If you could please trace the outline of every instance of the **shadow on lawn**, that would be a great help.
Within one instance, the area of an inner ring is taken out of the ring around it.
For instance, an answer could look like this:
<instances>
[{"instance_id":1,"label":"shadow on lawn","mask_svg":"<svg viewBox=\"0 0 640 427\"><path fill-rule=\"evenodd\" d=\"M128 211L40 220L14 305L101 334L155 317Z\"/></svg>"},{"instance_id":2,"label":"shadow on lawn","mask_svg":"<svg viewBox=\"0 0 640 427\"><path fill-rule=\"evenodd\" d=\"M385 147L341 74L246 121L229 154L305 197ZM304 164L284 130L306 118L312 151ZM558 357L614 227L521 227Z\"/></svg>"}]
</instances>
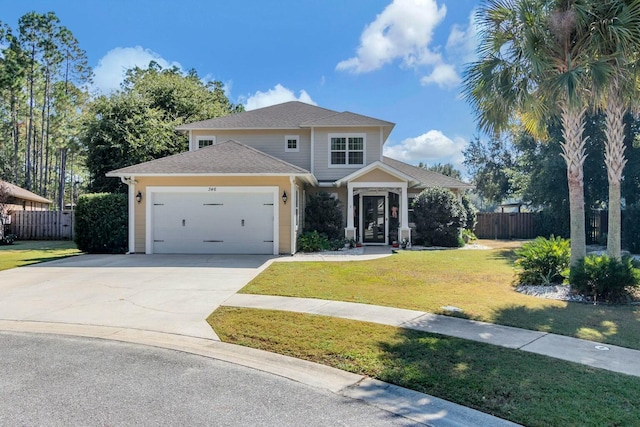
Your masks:
<instances>
[{"instance_id":1,"label":"shadow on lawn","mask_svg":"<svg viewBox=\"0 0 640 427\"><path fill-rule=\"evenodd\" d=\"M429 394L525 425L577 425L588 426L636 424L638 415L635 396L640 386L637 379L616 374L599 374L590 367L557 360L550 364L550 359L540 355L460 339L404 329L398 332L394 340L378 343L384 353L385 367L376 377L380 380L406 387ZM611 382L628 381L615 387L611 387Z\"/></svg>"},{"instance_id":2,"label":"shadow on lawn","mask_svg":"<svg viewBox=\"0 0 640 427\"><path fill-rule=\"evenodd\" d=\"M501 260L503 260L509 263L509 264L513 264L517 258L516 254L514 249L502 249L500 250L494 250L492 259Z\"/></svg>"},{"instance_id":3,"label":"shadow on lawn","mask_svg":"<svg viewBox=\"0 0 640 427\"><path fill-rule=\"evenodd\" d=\"M502 308L495 311L493 322L499 324L569 336L631 348L640 349L640 307L628 306L595 306L591 304L569 303L563 307L555 307L533 308L525 306L511 306Z\"/></svg>"}]
</instances>

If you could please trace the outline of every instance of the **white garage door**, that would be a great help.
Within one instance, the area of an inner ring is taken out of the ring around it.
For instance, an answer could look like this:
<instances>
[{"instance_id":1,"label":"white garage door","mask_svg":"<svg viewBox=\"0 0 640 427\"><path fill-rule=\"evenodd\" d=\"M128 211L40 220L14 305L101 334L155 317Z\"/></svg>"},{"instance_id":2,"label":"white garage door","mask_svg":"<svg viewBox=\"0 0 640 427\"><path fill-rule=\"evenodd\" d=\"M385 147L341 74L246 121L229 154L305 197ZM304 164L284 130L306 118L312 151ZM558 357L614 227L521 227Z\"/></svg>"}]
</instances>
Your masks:
<instances>
[{"instance_id":1,"label":"white garage door","mask_svg":"<svg viewBox=\"0 0 640 427\"><path fill-rule=\"evenodd\" d=\"M274 212L273 193L244 193L202 192L197 193L159 192L154 193L151 210L153 253L219 254L274 254Z\"/></svg>"}]
</instances>

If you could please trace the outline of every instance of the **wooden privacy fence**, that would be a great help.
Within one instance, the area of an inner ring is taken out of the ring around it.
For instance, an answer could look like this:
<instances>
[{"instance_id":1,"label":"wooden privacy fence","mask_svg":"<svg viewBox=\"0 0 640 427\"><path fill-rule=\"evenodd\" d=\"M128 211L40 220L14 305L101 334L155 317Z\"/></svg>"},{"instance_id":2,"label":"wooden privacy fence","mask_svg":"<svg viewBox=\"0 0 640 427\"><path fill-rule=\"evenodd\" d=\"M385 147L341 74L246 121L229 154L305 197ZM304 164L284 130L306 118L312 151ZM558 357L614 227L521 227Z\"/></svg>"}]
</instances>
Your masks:
<instances>
[{"instance_id":1,"label":"wooden privacy fence","mask_svg":"<svg viewBox=\"0 0 640 427\"><path fill-rule=\"evenodd\" d=\"M538 215L537 213L477 213L477 224L475 233L478 238L493 239L529 239L537 237L537 233L536 222Z\"/></svg>"},{"instance_id":2,"label":"wooden privacy fence","mask_svg":"<svg viewBox=\"0 0 640 427\"><path fill-rule=\"evenodd\" d=\"M74 215L73 211L18 211L11 214L11 223L9 227L12 233L17 235L19 240L69 240L73 239L73 219Z\"/></svg>"}]
</instances>

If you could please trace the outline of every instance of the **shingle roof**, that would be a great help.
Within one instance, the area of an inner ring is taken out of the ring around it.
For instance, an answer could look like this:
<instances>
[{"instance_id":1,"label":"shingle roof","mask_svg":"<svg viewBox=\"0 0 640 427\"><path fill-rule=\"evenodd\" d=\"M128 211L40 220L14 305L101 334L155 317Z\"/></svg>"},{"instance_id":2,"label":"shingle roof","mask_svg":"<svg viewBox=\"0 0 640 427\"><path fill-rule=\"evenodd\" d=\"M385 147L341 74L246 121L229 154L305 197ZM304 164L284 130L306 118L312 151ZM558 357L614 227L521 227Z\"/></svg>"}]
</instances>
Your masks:
<instances>
[{"instance_id":1,"label":"shingle roof","mask_svg":"<svg viewBox=\"0 0 640 427\"><path fill-rule=\"evenodd\" d=\"M5 186L10 196L19 199L43 203L51 204L53 202L32 192L27 190L5 181L0 180L0 186Z\"/></svg>"},{"instance_id":2,"label":"shingle roof","mask_svg":"<svg viewBox=\"0 0 640 427\"><path fill-rule=\"evenodd\" d=\"M352 126L387 126L394 127L393 123L345 111L347 112L337 113L333 115L315 120L306 122L300 124L301 127L312 127L345 126L351 127Z\"/></svg>"},{"instance_id":3,"label":"shingle roof","mask_svg":"<svg viewBox=\"0 0 640 427\"><path fill-rule=\"evenodd\" d=\"M415 166L387 157L383 157L383 163L384 163L414 178L422 184L421 186L428 187L441 187L446 188L469 189L475 188L472 184L466 183L457 179L447 176Z\"/></svg>"},{"instance_id":4,"label":"shingle roof","mask_svg":"<svg viewBox=\"0 0 640 427\"><path fill-rule=\"evenodd\" d=\"M229 140L193 151L185 152L108 172L106 176L147 175L171 175L226 174L300 175L310 175L309 171L274 157L248 146L233 140Z\"/></svg>"},{"instance_id":5,"label":"shingle roof","mask_svg":"<svg viewBox=\"0 0 640 427\"><path fill-rule=\"evenodd\" d=\"M291 129L316 126L320 127L333 126L383 126L393 128L393 123L353 113L349 112L339 112L308 104L297 101L292 101L258 109L183 125L175 128L182 131L204 129Z\"/></svg>"}]
</instances>

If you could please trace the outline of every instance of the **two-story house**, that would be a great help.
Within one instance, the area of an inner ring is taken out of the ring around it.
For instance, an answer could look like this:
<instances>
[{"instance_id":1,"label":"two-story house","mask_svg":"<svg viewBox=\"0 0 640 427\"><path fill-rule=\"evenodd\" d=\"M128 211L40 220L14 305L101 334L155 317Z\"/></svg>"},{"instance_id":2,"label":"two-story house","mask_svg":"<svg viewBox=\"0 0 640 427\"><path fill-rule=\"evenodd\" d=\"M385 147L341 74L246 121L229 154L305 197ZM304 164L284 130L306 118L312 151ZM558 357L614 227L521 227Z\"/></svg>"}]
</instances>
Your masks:
<instances>
[{"instance_id":1,"label":"two-story house","mask_svg":"<svg viewBox=\"0 0 640 427\"><path fill-rule=\"evenodd\" d=\"M296 251L297 237L302 230L306 195L325 190L343 203L345 236L366 244L390 245L391 240L410 239L410 200L425 187L446 187L456 192L472 187L467 183L383 156L383 146L394 127L393 123L349 112L339 112L299 102L288 102L282 104L184 125L177 128L189 134L189 151L110 172L106 176L118 177L129 186L129 248L132 253L292 254Z\"/></svg>"}]
</instances>

